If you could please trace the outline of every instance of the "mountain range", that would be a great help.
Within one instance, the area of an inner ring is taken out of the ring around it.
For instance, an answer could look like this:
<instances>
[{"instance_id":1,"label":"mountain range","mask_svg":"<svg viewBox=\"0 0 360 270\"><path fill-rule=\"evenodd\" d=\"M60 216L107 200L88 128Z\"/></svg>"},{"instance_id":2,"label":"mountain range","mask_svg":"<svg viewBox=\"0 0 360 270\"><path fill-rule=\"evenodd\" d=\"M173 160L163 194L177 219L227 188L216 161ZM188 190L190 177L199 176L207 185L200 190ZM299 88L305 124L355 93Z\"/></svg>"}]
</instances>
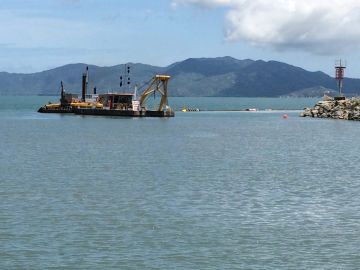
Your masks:
<instances>
[{"instance_id":1,"label":"mountain range","mask_svg":"<svg viewBox=\"0 0 360 270\"><path fill-rule=\"evenodd\" d=\"M136 83L141 88L146 85L153 76L160 73L170 75L169 96L215 96L238 97L264 97L293 96L318 96L323 94L325 90L331 92L337 87L334 78L320 71L312 72L284 63L275 61L249 60L239 60L228 56L213 58L192 58L179 62L174 63L166 67L160 67L137 63L128 63L131 68L130 77L130 88L126 88L120 89L120 77L125 73L125 64L107 67L83 64L70 64L44 71L30 74L0 72L0 95L59 95L60 81L63 81L66 92L81 93L81 75L89 66L89 88L97 87L98 92L119 91L131 91ZM360 79L345 78L344 83L344 93L360 94Z\"/></svg>"}]
</instances>

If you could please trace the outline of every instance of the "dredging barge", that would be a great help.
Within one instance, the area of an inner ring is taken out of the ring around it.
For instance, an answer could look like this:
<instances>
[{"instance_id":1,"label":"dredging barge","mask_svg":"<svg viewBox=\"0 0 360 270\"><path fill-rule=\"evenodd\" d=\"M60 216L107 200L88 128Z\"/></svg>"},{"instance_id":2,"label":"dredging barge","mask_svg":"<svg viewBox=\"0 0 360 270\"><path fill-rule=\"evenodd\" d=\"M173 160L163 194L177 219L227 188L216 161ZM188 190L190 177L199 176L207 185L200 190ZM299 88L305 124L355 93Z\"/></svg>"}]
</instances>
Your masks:
<instances>
[{"instance_id":1,"label":"dredging barge","mask_svg":"<svg viewBox=\"0 0 360 270\"><path fill-rule=\"evenodd\" d=\"M88 73L84 73L82 79L82 95L80 100L76 94L66 93L62 81L61 86L60 103L52 104L50 103L45 105L38 109L38 113L55 113L66 114L71 113L79 115L117 116L130 117L174 117L174 112L167 104L167 87L170 76L166 75L155 75L152 79L150 83L141 94L138 99L136 94L137 90L135 86L134 93L124 93L112 92L101 94L96 94L96 86L94 89L93 94L87 94ZM160 102L156 109L148 109L145 102L151 94L158 94L160 97Z\"/></svg>"}]
</instances>

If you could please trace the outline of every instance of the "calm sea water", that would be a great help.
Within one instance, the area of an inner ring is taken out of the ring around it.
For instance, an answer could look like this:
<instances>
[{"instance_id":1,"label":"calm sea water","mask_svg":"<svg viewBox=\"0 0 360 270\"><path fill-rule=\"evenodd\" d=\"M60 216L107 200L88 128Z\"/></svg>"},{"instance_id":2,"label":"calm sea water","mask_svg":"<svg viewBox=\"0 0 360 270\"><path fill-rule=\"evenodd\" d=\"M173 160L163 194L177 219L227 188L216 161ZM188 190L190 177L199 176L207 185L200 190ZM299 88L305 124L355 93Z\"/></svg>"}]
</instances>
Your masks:
<instances>
[{"instance_id":1,"label":"calm sea water","mask_svg":"<svg viewBox=\"0 0 360 270\"><path fill-rule=\"evenodd\" d=\"M0 269L358 269L360 265L360 173L359 165L360 122L299 118L298 112L288 111L289 119L282 119L283 111L261 112L209 112L177 113L175 118L169 119L146 118L142 119L40 114L35 110L52 97L0 97ZM175 107L187 106L205 109L241 109L249 107L280 109L300 109L316 102L308 99L172 98L169 103Z\"/></svg>"}]
</instances>

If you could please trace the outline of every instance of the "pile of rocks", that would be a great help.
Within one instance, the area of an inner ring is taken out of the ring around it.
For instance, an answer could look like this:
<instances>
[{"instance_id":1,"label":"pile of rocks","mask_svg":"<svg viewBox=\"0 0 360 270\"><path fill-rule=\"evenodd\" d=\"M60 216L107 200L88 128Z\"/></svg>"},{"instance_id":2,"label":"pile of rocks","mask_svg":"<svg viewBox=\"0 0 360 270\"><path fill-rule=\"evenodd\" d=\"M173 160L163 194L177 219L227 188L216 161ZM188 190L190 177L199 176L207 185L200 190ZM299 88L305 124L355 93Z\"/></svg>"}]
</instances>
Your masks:
<instances>
[{"instance_id":1,"label":"pile of rocks","mask_svg":"<svg viewBox=\"0 0 360 270\"><path fill-rule=\"evenodd\" d=\"M299 114L302 117L328 118L338 119L353 120L360 120L360 98L353 98L349 99L341 100L327 99L319 102L312 108L305 108L303 112Z\"/></svg>"}]
</instances>

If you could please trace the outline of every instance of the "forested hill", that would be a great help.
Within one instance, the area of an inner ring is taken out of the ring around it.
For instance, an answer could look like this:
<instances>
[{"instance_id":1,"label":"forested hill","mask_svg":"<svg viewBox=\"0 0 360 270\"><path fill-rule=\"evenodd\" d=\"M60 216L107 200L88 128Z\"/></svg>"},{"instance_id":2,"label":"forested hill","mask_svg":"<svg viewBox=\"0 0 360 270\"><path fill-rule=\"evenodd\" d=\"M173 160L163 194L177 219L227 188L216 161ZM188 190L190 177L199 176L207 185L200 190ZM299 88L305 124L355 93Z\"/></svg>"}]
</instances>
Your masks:
<instances>
[{"instance_id":1,"label":"forested hill","mask_svg":"<svg viewBox=\"0 0 360 270\"><path fill-rule=\"evenodd\" d=\"M322 95L325 89L336 89L336 82L333 78L322 72L311 72L282 62L270 61L239 60L231 57L220 57L216 58L192 58L172 64L167 67L160 67L137 63L130 63L131 69L131 87L136 84L140 87L148 82L153 75L161 73L171 75L171 80L169 84L169 95L174 96L202 96L275 97L311 93L311 95ZM97 87L98 92L119 91L120 76L124 73L124 64L108 67L102 67L84 64L71 64L38 73L26 74L0 72L0 95L59 95L60 81L64 81L66 92L81 93L81 75L89 65L89 88ZM360 94L360 80L347 78L344 82L344 93ZM312 89L312 91L305 90Z\"/></svg>"}]
</instances>

